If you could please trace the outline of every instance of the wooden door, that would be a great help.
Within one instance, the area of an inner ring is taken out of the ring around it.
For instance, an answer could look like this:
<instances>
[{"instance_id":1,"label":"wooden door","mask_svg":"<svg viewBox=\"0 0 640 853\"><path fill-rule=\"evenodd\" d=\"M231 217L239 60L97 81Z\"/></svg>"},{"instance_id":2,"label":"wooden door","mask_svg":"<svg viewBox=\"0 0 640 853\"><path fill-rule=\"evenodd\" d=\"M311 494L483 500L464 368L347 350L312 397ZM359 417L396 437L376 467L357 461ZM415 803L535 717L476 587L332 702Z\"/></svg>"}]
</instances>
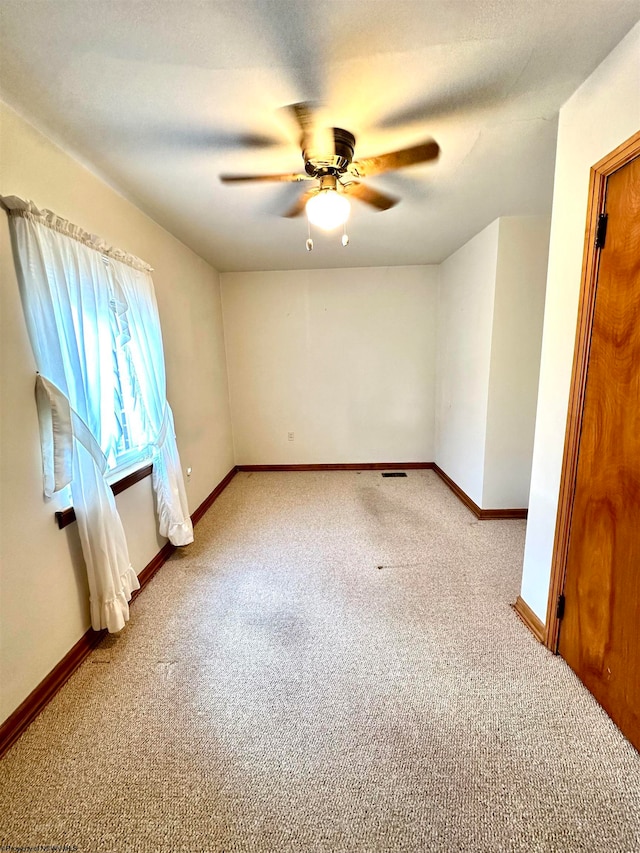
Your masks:
<instances>
[{"instance_id":1,"label":"wooden door","mask_svg":"<svg viewBox=\"0 0 640 853\"><path fill-rule=\"evenodd\" d=\"M579 448L564 589L564 614L560 629L559 652L638 750L640 746L640 156L636 158L608 177L604 209L608 215L606 239L600 255Z\"/></svg>"}]
</instances>

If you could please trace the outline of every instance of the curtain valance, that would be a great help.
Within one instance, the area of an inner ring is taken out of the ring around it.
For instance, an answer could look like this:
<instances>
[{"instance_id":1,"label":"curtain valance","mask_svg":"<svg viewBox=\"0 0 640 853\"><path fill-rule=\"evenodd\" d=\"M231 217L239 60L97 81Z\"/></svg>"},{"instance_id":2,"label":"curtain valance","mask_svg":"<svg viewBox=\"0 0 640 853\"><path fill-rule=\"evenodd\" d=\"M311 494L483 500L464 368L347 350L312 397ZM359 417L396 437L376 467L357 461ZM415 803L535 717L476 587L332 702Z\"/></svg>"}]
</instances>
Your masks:
<instances>
[{"instance_id":1,"label":"curtain valance","mask_svg":"<svg viewBox=\"0 0 640 853\"><path fill-rule=\"evenodd\" d=\"M138 257L111 246L97 235L90 233L62 218L48 209L38 209L32 201L13 196L0 196L0 200L11 216L22 216L80 242L102 254L141 271L153 272L153 268Z\"/></svg>"}]
</instances>

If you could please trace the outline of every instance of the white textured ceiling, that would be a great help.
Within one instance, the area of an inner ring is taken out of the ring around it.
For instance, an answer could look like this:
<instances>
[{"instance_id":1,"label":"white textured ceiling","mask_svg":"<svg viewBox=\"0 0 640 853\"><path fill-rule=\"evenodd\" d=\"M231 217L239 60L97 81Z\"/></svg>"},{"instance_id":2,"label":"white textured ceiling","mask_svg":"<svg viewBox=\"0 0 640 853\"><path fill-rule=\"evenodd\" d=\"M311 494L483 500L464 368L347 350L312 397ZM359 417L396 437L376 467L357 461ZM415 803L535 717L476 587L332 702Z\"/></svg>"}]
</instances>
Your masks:
<instances>
[{"instance_id":1,"label":"white textured ceiling","mask_svg":"<svg viewBox=\"0 0 640 853\"><path fill-rule=\"evenodd\" d=\"M222 271L438 263L499 215L550 212L558 108L640 18L639 0L276 0L205 2L185 0L0 0L1 95L9 104L86 161L171 232ZM346 127L356 135L356 158L379 154L435 137L443 150L438 162L371 178L368 183L403 200L396 208L380 213L354 201L349 227L351 245L343 250L338 236L315 235L316 250L305 252L306 220L280 217L302 190L299 185L267 184L221 185L220 172L287 172L300 170L299 131L284 105L302 101L319 102L326 125ZM2 187L0 192L20 194L20 187Z\"/></svg>"}]
</instances>

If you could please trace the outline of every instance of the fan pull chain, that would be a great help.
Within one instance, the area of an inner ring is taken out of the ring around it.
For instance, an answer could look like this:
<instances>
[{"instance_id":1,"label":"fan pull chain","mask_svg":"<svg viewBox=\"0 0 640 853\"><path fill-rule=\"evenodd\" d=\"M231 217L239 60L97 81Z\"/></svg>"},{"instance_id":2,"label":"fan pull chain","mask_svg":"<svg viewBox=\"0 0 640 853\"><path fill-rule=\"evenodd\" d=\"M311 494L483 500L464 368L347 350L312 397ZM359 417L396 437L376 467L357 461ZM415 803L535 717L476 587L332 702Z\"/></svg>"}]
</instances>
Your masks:
<instances>
[{"instance_id":1,"label":"fan pull chain","mask_svg":"<svg viewBox=\"0 0 640 853\"><path fill-rule=\"evenodd\" d=\"M306 250L309 252L313 251L314 247L314 242L311 235L311 222L307 219L308 232L308 236L306 242ZM341 240L342 246L346 248L350 244L350 239L347 233L346 228L346 222L343 226L343 234Z\"/></svg>"}]
</instances>

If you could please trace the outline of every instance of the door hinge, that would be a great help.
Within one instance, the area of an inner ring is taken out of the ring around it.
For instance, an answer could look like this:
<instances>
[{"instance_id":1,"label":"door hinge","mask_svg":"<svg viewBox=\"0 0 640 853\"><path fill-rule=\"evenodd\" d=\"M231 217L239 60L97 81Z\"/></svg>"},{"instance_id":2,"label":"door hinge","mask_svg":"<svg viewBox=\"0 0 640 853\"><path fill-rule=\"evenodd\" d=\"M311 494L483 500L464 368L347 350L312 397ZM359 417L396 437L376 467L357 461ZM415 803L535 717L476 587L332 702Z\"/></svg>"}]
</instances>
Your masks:
<instances>
[{"instance_id":1,"label":"door hinge","mask_svg":"<svg viewBox=\"0 0 640 853\"><path fill-rule=\"evenodd\" d=\"M599 214L596 232L595 247L598 249L602 249L605 247L608 219L608 214L604 213Z\"/></svg>"},{"instance_id":2,"label":"door hinge","mask_svg":"<svg viewBox=\"0 0 640 853\"><path fill-rule=\"evenodd\" d=\"M557 599L556 611L556 615L559 620L563 620L565 609L565 598L564 594L560 594Z\"/></svg>"}]
</instances>

